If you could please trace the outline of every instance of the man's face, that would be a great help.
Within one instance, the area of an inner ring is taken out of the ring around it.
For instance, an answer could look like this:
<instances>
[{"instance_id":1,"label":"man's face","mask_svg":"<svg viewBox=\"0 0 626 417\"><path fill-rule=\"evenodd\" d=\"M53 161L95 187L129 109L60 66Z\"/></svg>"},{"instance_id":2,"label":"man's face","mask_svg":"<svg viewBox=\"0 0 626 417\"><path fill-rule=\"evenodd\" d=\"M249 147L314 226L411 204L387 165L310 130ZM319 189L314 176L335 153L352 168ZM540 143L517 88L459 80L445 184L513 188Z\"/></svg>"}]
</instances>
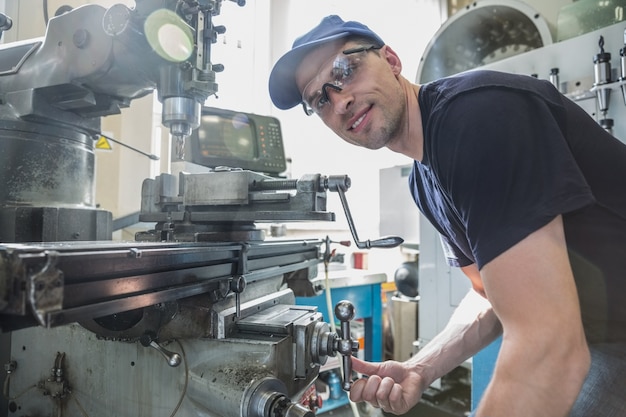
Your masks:
<instances>
[{"instance_id":1,"label":"man's face","mask_svg":"<svg viewBox=\"0 0 626 417\"><path fill-rule=\"evenodd\" d=\"M388 145L397 139L405 124L406 98L398 79L399 66L391 65L388 59L390 53L396 59L395 53L385 46L380 49L365 49L368 45L345 40L326 44L308 54L301 63L296 72L296 82L304 100L315 110L327 126L347 142L371 149L378 149ZM343 54L355 50L360 52Z\"/></svg>"}]
</instances>

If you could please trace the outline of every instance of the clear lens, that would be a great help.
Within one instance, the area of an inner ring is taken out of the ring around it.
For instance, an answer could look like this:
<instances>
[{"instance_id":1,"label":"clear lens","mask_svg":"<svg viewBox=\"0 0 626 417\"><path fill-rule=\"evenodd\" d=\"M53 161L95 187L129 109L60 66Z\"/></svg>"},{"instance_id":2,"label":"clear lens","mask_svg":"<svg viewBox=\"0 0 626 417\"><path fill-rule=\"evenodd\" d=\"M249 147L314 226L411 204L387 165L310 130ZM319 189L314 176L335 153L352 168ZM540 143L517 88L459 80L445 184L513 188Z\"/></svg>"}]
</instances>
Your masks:
<instances>
[{"instance_id":1,"label":"clear lens","mask_svg":"<svg viewBox=\"0 0 626 417\"><path fill-rule=\"evenodd\" d=\"M319 74L304 87L302 95L302 102L304 110L307 115L311 115L314 113L320 114L328 109L330 104L329 89L339 92L354 79L360 66L362 59L368 51L379 49L383 47L382 45L371 45L367 46L357 46L343 51L325 64Z\"/></svg>"},{"instance_id":2,"label":"clear lens","mask_svg":"<svg viewBox=\"0 0 626 417\"><path fill-rule=\"evenodd\" d=\"M320 72L304 89L302 94L305 110L309 115L309 111L320 114L327 108L330 100L327 92L331 89L336 91L340 91L353 80L361 62L364 53L355 53L348 55L341 53L329 61L329 63L323 66ZM358 52L365 52L364 49Z\"/></svg>"}]
</instances>

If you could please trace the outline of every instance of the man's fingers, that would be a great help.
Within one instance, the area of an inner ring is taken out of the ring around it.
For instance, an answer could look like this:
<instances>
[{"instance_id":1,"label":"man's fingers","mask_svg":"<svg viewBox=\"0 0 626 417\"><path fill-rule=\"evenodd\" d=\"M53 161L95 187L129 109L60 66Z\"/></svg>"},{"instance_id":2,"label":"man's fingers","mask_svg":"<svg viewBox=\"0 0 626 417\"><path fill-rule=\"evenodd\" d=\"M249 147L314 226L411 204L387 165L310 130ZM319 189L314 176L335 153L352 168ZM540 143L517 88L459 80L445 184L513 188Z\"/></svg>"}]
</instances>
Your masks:
<instances>
[{"instance_id":1,"label":"man's fingers","mask_svg":"<svg viewBox=\"0 0 626 417\"><path fill-rule=\"evenodd\" d=\"M379 364L375 363L366 362L355 357L351 357L352 363L352 369L356 372L367 375L371 375L377 373L378 367L379 369Z\"/></svg>"},{"instance_id":2,"label":"man's fingers","mask_svg":"<svg viewBox=\"0 0 626 417\"><path fill-rule=\"evenodd\" d=\"M380 382L376 391L376 400L380 407L388 411L391 410L390 398L390 394L396 382L392 378L385 377Z\"/></svg>"},{"instance_id":3,"label":"man's fingers","mask_svg":"<svg viewBox=\"0 0 626 417\"><path fill-rule=\"evenodd\" d=\"M379 401L378 403L377 393L381 382L381 378L376 375L372 375L371 377L367 378L365 386L363 389L361 394L363 399L371 404L376 407L379 407Z\"/></svg>"},{"instance_id":4,"label":"man's fingers","mask_svg":"<svg viewBox=\"0 0 626 417\"><path fill-rule=\"evenodd\" d=\"M387 411L400 415L408 412L408 408L403 398L403 390L401 384L394 384L391 391L389 395L391 409Z\"/></svg>"},{"instance_id":5,"label":"man's fingers","mask_svg":"<svg viewBox=\"0 0 626 417\"><path fill-rule=\"evenodd\" d=\"M365 387L367 380L365 379L360 379L355 381L354 381L351 386L349 393L350 400L354 402L360 402L365 400L362 397L362 392Z\"/></svg>"},{"instance_id":6,"label":"man's fingers","mask_svg":"<svg viewBox=\"0 0 626 417\"><path fill-rule=\"evenodd\" d=\"M407 412L409 408L402 385L396 382L392 377L383 375L392 373L380 363L371 363L352 357L353 370L357 372L368 376L353 382L350 392L350 399L355 402L366 401L374 407L380 408L384 411L399 415Z\"/></svg>"}]
</instances>

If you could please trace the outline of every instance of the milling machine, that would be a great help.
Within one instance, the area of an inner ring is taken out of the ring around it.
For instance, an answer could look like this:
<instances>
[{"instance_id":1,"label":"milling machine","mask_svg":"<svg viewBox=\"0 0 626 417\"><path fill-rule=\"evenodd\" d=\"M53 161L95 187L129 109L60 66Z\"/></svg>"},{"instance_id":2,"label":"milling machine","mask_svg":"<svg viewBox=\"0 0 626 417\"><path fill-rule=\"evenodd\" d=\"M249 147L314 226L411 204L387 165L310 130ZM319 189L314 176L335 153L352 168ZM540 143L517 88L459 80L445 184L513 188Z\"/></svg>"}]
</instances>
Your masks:
<instances>
[{"instance_id":1,"label":"milling machine","mask_svg":"<svg viewBox=\"0 0 626 417\"><path fill-rule=\"evenodd\" d=\"M349 177L313 174L291 181L241 169L213 169L200 173L163 174L144 181L140 221L155 223L154 229L138 233L134 242L112 242L111 214L94 206L94 139L100 135L100 117L116 113L135 99L156 91L163 106L162 123L171 130L178 156L182 158L186 139L200 123L203 102L218 90L215 75L221 66L211 63L210 45L224 28L213 26L212 17L220 13L221 0L137 0L135 9L119 4L106 9L91 3L50 19L45 37L0 46L0 230L0 349L5 371L0 415L17 416L110 417L197 416L285 417L311 416L320 405L314 386L321 364L337 353L343 355L346 389L351 376L349 356L359 348L348 327L355 311L349 302L340 302L334 311L342 324L342 335L332 332L315 307L295 306L294 287L304 296L323 290L310 284L329 251L330 239L266 240L256 221L334 221L334 214L326 211L327 191L338 192L358 247L393 247L402 242L398 237L359 242L344 195L350 185ZM10 28L10 20L3 17L0 30Z\"/></svg>"}]
</instances>

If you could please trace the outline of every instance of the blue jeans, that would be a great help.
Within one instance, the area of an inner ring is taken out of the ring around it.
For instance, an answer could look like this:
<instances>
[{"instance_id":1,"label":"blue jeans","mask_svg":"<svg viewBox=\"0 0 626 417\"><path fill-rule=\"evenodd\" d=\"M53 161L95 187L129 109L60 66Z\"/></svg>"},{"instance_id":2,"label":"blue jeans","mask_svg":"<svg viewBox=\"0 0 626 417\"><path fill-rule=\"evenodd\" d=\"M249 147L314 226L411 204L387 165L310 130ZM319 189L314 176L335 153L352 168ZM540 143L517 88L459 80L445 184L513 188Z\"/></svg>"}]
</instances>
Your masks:
<instances>
[{"instance_id":1,"label":"blue jeans","mask_svg":"<svg viewBox=\"0 0 626 417\"><path fill-rule=\"evenodd\" d=\"M626 417L626 342L619 344L600 344L590 345L591 359L591 366L580 393L572 409L569 417ZM469 416L475 417L475 410Z\"/></svg>"},{"instance_id":2,"label":"blue jeans","mask_svg":"<svg viewBox=\"0 0 626 417\"><path fill-rule=\"evenodd\" d=\"M602 344L590 345L591 359L591 368L569 417L626 417L626 343L620 344Z\"/></svg>"}]
</instances>

